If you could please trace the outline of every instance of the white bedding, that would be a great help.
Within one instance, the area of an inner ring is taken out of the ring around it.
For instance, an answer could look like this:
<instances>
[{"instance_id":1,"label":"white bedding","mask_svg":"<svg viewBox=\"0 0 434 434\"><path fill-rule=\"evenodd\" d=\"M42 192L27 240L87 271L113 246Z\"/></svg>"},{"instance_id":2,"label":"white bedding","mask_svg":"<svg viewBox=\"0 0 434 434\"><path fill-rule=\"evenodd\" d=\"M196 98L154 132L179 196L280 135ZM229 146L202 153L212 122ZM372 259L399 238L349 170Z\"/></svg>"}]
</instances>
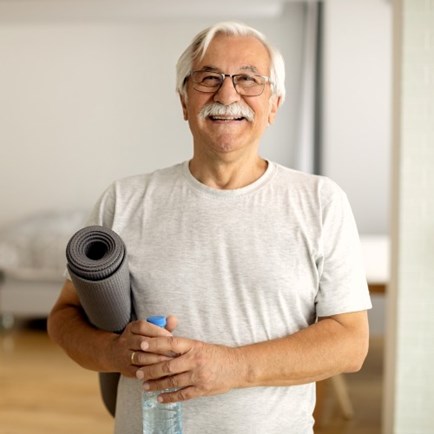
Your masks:
<instances>
[{"instance_id":1,"label":"white bedding","mask_svg":"<svg viewBox=\"0 0 434 434\"><path fill-rule=\"evenodd\" d=\"M66 245L73 233L83 226L86 215L84 211L72 211L70 212L47 212L28 217L0 229L0 269L4 274L18 279L29 280L59 280L63 275L65 267L65 253Z\"/></svg>"},{"instance_id":2,"label":"white bedding","mask_svg":"<svg viewBox=\"0 0 434 434\"><path fill-rule=\"evenodd\" d=\"M31 216L0 228L0 316L40 317L48 314L60 290L64 277L64 273L66 264L65 251L67 243L73 234L85 224L87 212L81 211L71 211L69 212L46 212Z\"/></svg>"}]
</instances>

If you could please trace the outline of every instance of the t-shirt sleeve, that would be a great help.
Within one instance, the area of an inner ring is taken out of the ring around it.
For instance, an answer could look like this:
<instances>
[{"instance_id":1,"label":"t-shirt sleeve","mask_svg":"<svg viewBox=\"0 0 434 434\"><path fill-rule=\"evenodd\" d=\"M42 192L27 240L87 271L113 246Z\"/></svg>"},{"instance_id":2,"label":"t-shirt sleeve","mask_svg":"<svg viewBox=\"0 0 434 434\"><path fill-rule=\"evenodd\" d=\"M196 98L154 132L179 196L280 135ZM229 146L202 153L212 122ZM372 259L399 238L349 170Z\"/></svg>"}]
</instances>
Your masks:
<instances>
[{"instance_id":1,"label":"t-shirt sleeve","mask_svg":"<svg viewBox=\"0 0 434 434\"><path fill-rule=\"evenodd\" d=\"M332 187L330 195L322 210L321 247L322 251L317 265L320 277L319 282L319 287L316 299L316 309L318 317L366 310L372 308L363 261L360 240L354 217L346 195L336 184L332 183L328 187Z\"/></svg>"},{"instance_id":2,"label":"t-shirt sleeve","mask_svg":"<svg viewBox=\"0 0 434 434\"><path fill-rule=\"evenodd\" d=\"M97 225L106 227L111 228L113 224L114 214L115 210L116 196L116 188L115 183L112 183L103 193L99 198L92 210L86 222L86 226Z\"/></svg>"}]
</instances>

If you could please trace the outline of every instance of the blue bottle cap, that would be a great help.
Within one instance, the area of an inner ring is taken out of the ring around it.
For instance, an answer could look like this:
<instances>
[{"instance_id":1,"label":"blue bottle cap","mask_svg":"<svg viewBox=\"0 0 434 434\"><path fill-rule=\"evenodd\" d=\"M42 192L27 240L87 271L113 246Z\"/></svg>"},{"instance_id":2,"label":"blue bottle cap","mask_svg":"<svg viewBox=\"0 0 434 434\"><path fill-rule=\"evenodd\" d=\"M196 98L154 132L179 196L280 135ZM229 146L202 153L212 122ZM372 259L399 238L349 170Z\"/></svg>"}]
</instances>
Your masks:
<instances>
[{"instance_id":1,"label":"blue bottle cap","mask_svg":"<svg viewBox=\"0 0 434 434\"><path fill-rule=\"evenodd\" d=\"M166 325L166 316L156 315L155 316L151 316L147 318L147 320L148 322L158 326L161 327L165 327Z\"/></svg>"}]
</instances>

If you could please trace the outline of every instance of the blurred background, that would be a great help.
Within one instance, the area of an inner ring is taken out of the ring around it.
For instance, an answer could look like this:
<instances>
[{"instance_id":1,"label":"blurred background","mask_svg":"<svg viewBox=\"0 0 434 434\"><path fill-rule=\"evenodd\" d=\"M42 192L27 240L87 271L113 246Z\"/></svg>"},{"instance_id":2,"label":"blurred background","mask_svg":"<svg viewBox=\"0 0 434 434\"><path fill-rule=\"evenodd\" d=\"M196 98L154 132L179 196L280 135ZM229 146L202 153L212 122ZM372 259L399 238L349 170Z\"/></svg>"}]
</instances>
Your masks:
<instances>
[{"instance_id":1,"label":"blurred background","mask_svg":"<svg viewBox=\"0 0 434 434\"><path fill-rule=\"evenodd\" d=\"M52 400L52 394L67 392L65 378L74 378L97 403L87 416L75 409L77 396L72 395L62 411L75 429L83 423L82 433L110 432L111 422L99 401L95 374L83 372L46 340L44 320L59 292L63 276L65 242L82 225L92 205L112 180L167 166L191 158L191 137L175 91L175 63L198 30L222 20L239 20L262 31L285 57L287 98L262 143L261 155L286 166L331 177L347 192L358 224L374 308L369 312L373 352L365 376L358 374L327 383L318 408L318 432L385 433L428 433L432 426L426 406L433 379L428 373L426 335L434 329L421 305L433 307L428 263L433 259L430 188L434 186L428 165L432 164L434 53L434 6L431 0L326 0L322 1L260 0L239 0L212 2L205 0L0 0L0 314L3 331L0 335L0 385L8 386L0 399L0 433L40 432L66 432L54 415L65 396ZM17 390L16 368L30 347L43 372L48 357L59 361L59 372L48 374L44 384L54 384L38 409L45 408L44 420L27 426L26 417L34 420L33 408ZM404 398L413 386L405 383L410 369L418 361L421 402L406 405ZM421 421L418 430L411 420Z\"/></svg>"}]
</instances>

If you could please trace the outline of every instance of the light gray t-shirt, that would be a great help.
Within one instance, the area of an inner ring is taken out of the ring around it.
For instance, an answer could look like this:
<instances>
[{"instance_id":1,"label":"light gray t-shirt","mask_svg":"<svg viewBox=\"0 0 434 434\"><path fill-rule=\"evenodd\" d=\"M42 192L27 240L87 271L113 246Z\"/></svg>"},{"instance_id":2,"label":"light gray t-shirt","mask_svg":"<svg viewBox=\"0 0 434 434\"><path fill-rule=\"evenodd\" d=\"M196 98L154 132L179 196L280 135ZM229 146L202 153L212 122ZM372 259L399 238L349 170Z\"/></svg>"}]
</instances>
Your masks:
<instances>
[{"instance_id":1,"label":"light gray t-shirt","mask_svg":"<svg viewBox=\"0 0 434 434\"><path fill-rule=\"evenodd\" d=\"M371 305L361 258L359 238L353 216L345 194L336 184L327 178L302 173L270 162L264 175L254 183L240 189L220 190L210 188L197 181L189 172L188 161L172 167L114 182L100 198L88 223L110 227L124 239L128 253L135 312L142 319L154 314L176 315L179 324L174 334L211 343L238 346L287 336L314 323L318 317L369 309ZM279 434L312 434L315 385L311 384L290 387L258 387L233 390L225 394L191 400L183 403L184 434L256 433ZM141 384L138 380L121 377L118 392L115 434L141 434Z\"/></svg>"}]
</instances>

